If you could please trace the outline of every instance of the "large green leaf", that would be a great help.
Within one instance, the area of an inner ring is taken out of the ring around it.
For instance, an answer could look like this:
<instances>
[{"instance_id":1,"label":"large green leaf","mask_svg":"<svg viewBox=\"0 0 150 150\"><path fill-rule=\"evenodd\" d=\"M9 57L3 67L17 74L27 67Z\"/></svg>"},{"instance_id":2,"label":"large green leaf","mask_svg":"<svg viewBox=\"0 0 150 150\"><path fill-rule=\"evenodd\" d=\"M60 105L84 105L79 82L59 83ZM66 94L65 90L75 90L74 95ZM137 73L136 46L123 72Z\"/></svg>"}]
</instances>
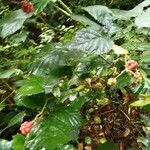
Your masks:
<instances>
[{"instance_id":1,"label":"large green leaf","mask_svg":"<svg viewBox=\"0 0 150 150\"><path fill-rule=\"evenodd\" d=\"M24 136L20 134L15 134L17 135L13 136L12 145L13 150L23 150L24 145L25 141L25 137Z\"/></svg>"},{"instance_id":2,"label":"large green leaf","mask_svg":"<svg viewBox=\"0 0 150 150\"><path fill-rule=\"evenodd\" d=\"M38 109L42 109L43 105L44 107L45 101L45 95L44 94L46 93L42 93L38 94L30 96L24 96L16 95L14 99L15 99L15 101L16 105L21 106L28 107L26 108L35 109L33 110Z\"/></svg>"},{"instance_id":3,"label":"large green leaf","mask_svg":"<svg viewBox=\"0 0 150 150\"><path fill-rule=\"evenodd\" d=\"M26 40L29 33L30 32L24 32L16 34L12 36L11 36L10 40L13 42L18 43L25 42L25 40ZM28 52L29 51L25 52L28 53Z\"/></svg>"},{"instance_id":4,"label":"large green leaf","mask_svg":"<svg viewBox=\"0 0 150 150\"><path fill-rule=\"evenodd\" d=\"M150 0L146 0L142 2L132 9L131 12L135 12L135 13L139 14L143 13L146 7L150 5Z\"/></svg>"},{"instance_id":5,"label":"large green leaf","mask_svg":"<svg viewBox=\"0 0 150 150\"><path fill-rule=\"evenodd\" d=\"M25 114L24 110L23 112L21 112L14 116L9 122L7 126L7 128L11 127L17 124L21 123L25 115Z\"/></svg>"},{"instance_id":6,"label":"large green leaf","mask_svg":"<svg viewBox=\"0 0 150 150\"><path fill-rule=\"evenodd\" d=\"M22 122L25 115L25 114L24 110L23 112L21 112L14 116L9 120L8 124L0 133L4 132L5 130L9 128L15 126L13 125L17 125L21 123Z\"/></svg>"},{"instance_id":7,"label":"large green leaf","mask_svg":"<svg viewBox=\"0 0 150 150\"><path fill-rule=\"evenodd\" d=\"M83 17L77 16L75 19L81 22L83 22L87 24L88 25L98 27L96 28L102 27L103 27L104 30L108 32L108 34L113 35L111 34L117 33L115 32L119 29L118 28L113 22L113 21L115 18L111 10L106 7L107 6L96 5L95 6L91 6L85 7L82 9L86 11L94 18L89 18L87 21L87 18ZM98 26L99 24L99 27Z\"/></svg>"},{"instance_id":8,"label":"large green leaf","mask_svg":"<svg viewBox=\"0 0 150 150\"><path fill-rule=\"evenodd\" d=\"M9 112L6 114L7 113L2 113L1 111L0 116L0 126L5 125L5 128L6 126L9 122L11 118L14 118L12 117L16 115L16 112L12 111L13 112Z\"/></svg>"},{"instance_id":9,"label":"large green leaf","mask_svg":"<svg viewBox=\"0 0 150 150\"><path fill-rule=\"evenodd\" d=\"M101 28L88 27L88 28L83 29L77 33L74 40L69 47L69 49L74 50L78 50L90 52L97 54L102 54L106 53L110 51L113 45L113 42L107 34L103 32L103 29Z\"/></svg>"},{"instance_id":10,"label":"large green leaf","mask_svg":"<svg viewBox=\"0 0 150 150\"><path fill-rule=\"evenodd\" d=\"M113 12L116 18L119 19L124 20L128 20L132 17L136 17L137 15L137 13L133 12L132 13L129 11L122 10L118 9L112 9Z\"/></svg>"},{"instance_id":11,"label":"large green leaf","mask_svg":"<svg viewBox=\"0 0 150 150\"><path fill-rule=\"evenodd\" d=\"M103 67L109 67L108 63L102 58L98 56L95 57L94 55L94 57L92 56L88 57L84 58L86 59L82 59L82 61L76 66L78 67L76 67L74 72L78 74L82 74L80 75L90 73L91 71L100 69L100 67L102 71L103 69Z\"/></svg>"},{"instance_id":12,"label":"large green leaf","mask_svg":"<svg viewBox=\"0 0 150 150\"><path fill-rule=\"evenodd\" d=\"M41 110L46 102L47 100L48 102L49 107L53 107L55 104L55 98L52 94L46 95L44 94L46 93L39 93L39 94L28 96L19 97L21 96L15 96L15 104L19 106L23 106L34 110L39 110L39 109Z\"/></svg>"},{"instance_id":13,"label":"large green leaf","mask_svg":"<svg viewBox=\"0 0 150 150\"><path fill-rule=\"evenodd\" d=\"M33 0L33 4L34 3L36 8L36 12L34 13L39 13L39 12L43 11L43 10L51 0Z\"/></svg>"},{"instance_id":14,"label":"large green leaf","mask_svg":"<svg viewBox=\"0 0 150 150\"><path fill-rule=\"evenodd\" d=\"M23 84L19 90L17 91L17 95L21 97L22 96L27 96L34 95L40 93L44 91L44 79L41 77L37 76L33 76L23 82Z\"/></svg>"},{"instance_id":15,"label":"large green leaf","mask_svg":"<svg viewBox=\"0 0 150 150\"><path fill-rule=\"evenodd\" d=\"M137 17L136 16L135 23L136 25L141 28L142 27L150 27L150 11L145 11L147 12L144 12L140 15Z\"/></svg>"},{"instance_id":16,"label":"large green leaf","mask_svg":"<svg viewBox=\"0 0 150 150\"><path fill-rule=\"evenodd\" d=\"M150 5L150 1L148 0L146 0L144 1L138 5L134 8L128 11L120 10L115 10L117 9L113 10L113 12L118 19L124 19L122 20L130 19L132 17L136 17L142 14L142 12L143 14L145 9L143 9Z\"/></svg>"},{"instance_id":17,"label":"large green leaf","mask_svg":"<svg viewBox=\"0 0 150 150\"><path fill-rule=\"evenodd\" d=\"M93 6L84 7L83 9L88 12L91 16L101 24L104 25L108 26L113 20L114 18L112 11L105 6L97 5Z\"/></svg>"},{"instance_id":18,"label":"large green leaf","mask_svg":"<svg viewBox=\"0 0 150 150\"><path fill-rule=\"evenodd\" d=\"M97 23L86 17L81 15L72 15L71 18L75 20L85 24L86 25L99 27L99 25Z\"/></svg>"},{"instance_id":19,"label":"large green leaf","mask_svg":"<svg viewBox=\"0 0 150 150\"><path fill-rule=\"evenodd\" d=\"M0 150L13 150L11 148L12 142L11 141L7 141L2 139L0 139Z\"/></svg>"},{"instance_id":20,"label":"large green leaf","mask_svg":"<svg viewBox=\"0 0 150 150\"><path fill-rule=\"evenodd\" d=\"M67 66L70 66L70 61L75 61L80 59L81 55L81 53L72 51L69 51L64 48L57 48L49 46L48 47L48 52L44 53L36 63L33 68L33 74L40 75L49 75L57 77L58 76L62 74L66 74L67 72Z\"/></svg>"},{"instance_id":21,"label":"large green leaf","mask_svg":"<svg viewBox=\"0 0 150 150\"><path fill-rule=\"evenodd\" d=\"M118 27L113 23L113 21L115 18L111 10L106 7L107 6L96 5L94 6L83 7L82 9L88 12L88 13L92 16L88 18L84 16L78 15L73 15L72 17L73 19L81 22L81 23L85 23L85 24L90 26L94 28L94 27L98 28L103 27L104 32L108 32L106 33L112 35L118 31Z\"/></svg>"},{"instance_id":22,"label":"large green leaf","mask_svg":"<svg viewBox=\"0 0 150 150\"><path fill-rule=\"evenodd\" d=\"M58 147L67 143L72 140L76 140L78 136L79 130L80 125L81 127L81 117L78 111L77 111L70 107L58 107L51 115L51 116L44 117L42 121L36 125L35 126L32 131L32 132L27 139L26 143L26 147L31 150L36 150L44 148L50 150L54 150Z\"/></svg>"},{"instance_id":23,"label":"large green leaf","mask_svg":"<svg viewBox=\"0 0 150 150\"><path fill-rule=\"evenodd\" d=\"M3 19L0 23L0 26L2 26L1 36L4 38L8 36L9 35L13 34L14 33L18 30L21 29L21 28L23 24L27 18L31 17L32 14L29 14L25 13L21 10L17 10L12 12L10 14L4 18Z\"/></svg>"}]
</instances>

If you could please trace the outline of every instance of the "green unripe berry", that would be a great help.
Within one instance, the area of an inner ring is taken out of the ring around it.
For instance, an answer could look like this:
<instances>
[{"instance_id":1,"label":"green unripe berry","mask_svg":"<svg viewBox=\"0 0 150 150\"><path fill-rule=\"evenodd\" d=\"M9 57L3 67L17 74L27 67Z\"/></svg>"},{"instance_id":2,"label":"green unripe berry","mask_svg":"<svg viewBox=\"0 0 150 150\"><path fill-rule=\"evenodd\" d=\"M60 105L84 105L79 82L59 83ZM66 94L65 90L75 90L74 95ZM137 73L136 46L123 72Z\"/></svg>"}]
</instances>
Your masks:
<instances>
[{"instance_id":1,"label":"green unripe berry","mask_svg":"<svg viewBox=\"0 0 150 150\"><path fill-rule=\"evenodd\" d=\"M90 113L94 112L94 108L90 108L88 111L88 113Z\"/></svg>"},{"instance_id":2,"label":"green unripe berry","mask_svg":"<svg viewBox=\"0 0 150 150\"><path fill-rule=\"evenodd\" d=\"M86 144L90 145L92 143L92 139L88 136L84 138L86 139L84 140Z\"/></svg>"},{"instance_id":3,"label":"green unripe berry","mask_svg":"<svg viewBox=\"0 0 150 150\"><path fill-rule=\"evenodd\" d=\"M99 82L95 84L95 88L101 90L103 87L103 85Z\"/></svg>"},{"instance_id":4,"label":"green unripe berry","mask_svg":"<svg viewBox=\"0 0 150 150\"><path fill-rule=\"evenodd\" d=\"M109 104L109 99L107 98L103 98L101 99L97 99L97 104L98 106L105 105Z\"/></svg>"},{"instance_id":5,"label":"green unripe berry","mask_svg":"<svg viewBox=\"0 0 150 150\"><path fill-rule=\"evenodd\" d=\"M101 122L101 118L97 116L95 116L94 119L94 123L96 124L100 124Z\"/></svg>"},{"instance_id":6,"label":"green unripe berry","mask_svg":"<svg viewBox=\"0 0 150 150\"><path fill-rule=\"evenodd\" d=\"M106 138L101 138L100 140L99 138L99 143L103 144L107 142Z\"/></svg>"},{"instance_id":7,"label":"green unripe berry","mask_svg":"<svg viewBox=\"0 0 150 150\"><path fill-rule=\"evenodd\" d=\"M110 86L116 85L117 81L115 78L109 78L107 82L107 85Z\"/></svg>"}]
</instances>

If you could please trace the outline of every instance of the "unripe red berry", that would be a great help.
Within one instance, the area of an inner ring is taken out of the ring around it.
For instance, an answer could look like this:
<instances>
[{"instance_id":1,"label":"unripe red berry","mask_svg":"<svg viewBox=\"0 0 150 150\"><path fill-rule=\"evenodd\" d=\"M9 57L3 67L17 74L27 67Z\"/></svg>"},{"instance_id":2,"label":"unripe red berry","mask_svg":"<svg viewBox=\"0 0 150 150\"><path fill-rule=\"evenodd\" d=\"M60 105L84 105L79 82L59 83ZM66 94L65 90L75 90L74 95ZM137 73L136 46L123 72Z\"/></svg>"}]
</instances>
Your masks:
<instances>
[{"instance_id":1,"label":"unripe red berry","mask_svg":"<svg viewBox=\"0 0 150 150\"><path fill-rule=\"evenodd\" d=\"M23 12L28 13L30 13L34 11L34 8L33 3L27 1L23 1L22 0L21 5Z\"/></svg>"},{"instance_id":2,"label":"unripe red berry","mask_svg":"<svg viewBox=\"0 0 150 150\"><path fill-rule=\"evenodd\" d=\"M131 71L136 71L138 67L138 63L134 60L129 60L126 65L127 69Z\"/></svg>"},{"instance_id":3,"label":"unripe red berry","mask_svg":"<svg viewBox=\"0 0 150 150\"><path fill-rule=\"evenodd\" d=\"M112 86L116 84L117 82L118 81L114 78L109 78L107 82L107 85Z\"/></svg>"},{"instance_id":4,"label":"unripe red berry","mask_svg":"<svg viewBox=\"0 0 150 150\"><path fill-rule=\"evenodd\" d=\"M32 121L27 122L29 121L25 121L25 122L21 124L20 130L23 135L28 135L26 134L30 133L31 129L32 129L33 125Z\"/></svg>"}]
</instances>

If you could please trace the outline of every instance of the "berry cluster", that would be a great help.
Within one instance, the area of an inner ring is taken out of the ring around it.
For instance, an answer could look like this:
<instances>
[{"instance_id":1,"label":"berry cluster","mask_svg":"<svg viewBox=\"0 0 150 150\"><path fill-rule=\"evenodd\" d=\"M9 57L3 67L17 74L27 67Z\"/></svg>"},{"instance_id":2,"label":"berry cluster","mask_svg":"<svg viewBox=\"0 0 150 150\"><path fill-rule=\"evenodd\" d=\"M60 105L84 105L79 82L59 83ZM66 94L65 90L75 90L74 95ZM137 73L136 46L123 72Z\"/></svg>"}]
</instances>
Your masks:
<instances>
[{"instance_id":1,"label":"berry cluster","mask_svg":"<svg viewBox=\"0 0 150 150\"><path fill-rule=\"evenodd\" d=\"M136 71L138 67L138 63L134 60L128 60L127 64L126 65L127 69L131 71Z\"/></svg>"},{"instance_id":2,"label":"berry cluster","mask_svg":"<svg viewBox=\"0 0 150 150\"><path fill-rule=\"evenodd\" d=\"M32 3L27 1L23 1L22 0L21 5L23 12L28 13L30 13L34 11L34 7Z\"/></svg>"},{"instance_id":3,"label":"berry cluster","mask_svg":"<svg viewBox=\"0 0 150 150\"><path fill-rule=\"evenodd\" d=\"M107 85L112 86L116 84L117 82L118 81L114 78L109 78L107 82Z\"/></svg>"},{"instance_id":4,"label":"berry cluster","mask_svg":"<svg viewBox=\"0 0 150 150\"><path fill-rule=\"evenodd\" d=\"M143 75L138 72L137 71L134 75L135 81L139 83L141 83L143 78L142 76Z\"/></svg>"},{"instance_id":5,"label":"berry cluster","mask_svg":"<svg viewBox=\"0 0 150 150\"><path fill-rule=\"evenodd\" d=\"M20 130L23 135L28 135L26 134L30 133L31 130L33 125L32 121L27 122L29 121L25 121L25 122L21 124Z\"/></svg>"}]
</instances>

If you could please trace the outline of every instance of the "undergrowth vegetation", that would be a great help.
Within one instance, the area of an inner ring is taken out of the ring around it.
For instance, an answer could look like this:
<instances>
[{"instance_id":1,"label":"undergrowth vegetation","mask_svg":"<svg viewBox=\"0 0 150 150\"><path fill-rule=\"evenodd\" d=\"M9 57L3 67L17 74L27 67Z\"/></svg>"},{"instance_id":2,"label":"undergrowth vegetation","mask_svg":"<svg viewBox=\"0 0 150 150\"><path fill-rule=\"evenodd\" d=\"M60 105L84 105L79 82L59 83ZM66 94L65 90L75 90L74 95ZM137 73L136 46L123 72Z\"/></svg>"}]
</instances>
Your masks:
<instances>
[{"instance_id":1,"label":"undergrowth vegetation","mask_svg":"<svg viewBox=\"0 0 150 150\"><path fill-rule=\"evenodd\" d=\"M71 1L54 0L10 1L1 0L0 5L0 112L0 150L104 150L149 150L150 148L150 77L150 0L140 1L134 1L129 0L125 2L119 0L115 1L111 0Z\"/></svg>"}]
</instances>

